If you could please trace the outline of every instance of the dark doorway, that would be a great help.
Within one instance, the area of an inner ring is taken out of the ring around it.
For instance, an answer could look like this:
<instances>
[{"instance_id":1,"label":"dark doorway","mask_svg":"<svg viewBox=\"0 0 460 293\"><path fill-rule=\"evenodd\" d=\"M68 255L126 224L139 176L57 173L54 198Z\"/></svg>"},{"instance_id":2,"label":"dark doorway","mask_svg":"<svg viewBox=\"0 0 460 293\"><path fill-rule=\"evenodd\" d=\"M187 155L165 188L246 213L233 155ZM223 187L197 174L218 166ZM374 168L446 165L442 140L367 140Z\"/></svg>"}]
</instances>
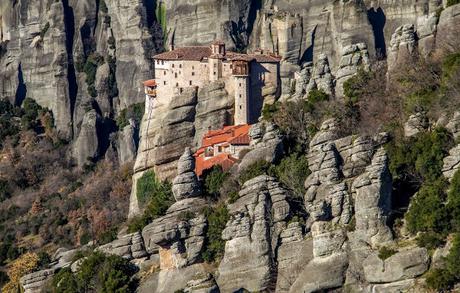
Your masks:
<instances>
[{"instance_id":1,"label":"dark doorway","mask_svg":"<svg viewBox=\"0 0 460 293\"><path fill-rule=\"evenodd\" d=\"M372 27L374 36L376 53L376 57L379 59L383 59L386 58L386 45L385 40L384 29L386 22L386 17L383 10L379 7L376 11L374 8L369 9L367 13L369 21Z\"/></svg>"}]
</instances>

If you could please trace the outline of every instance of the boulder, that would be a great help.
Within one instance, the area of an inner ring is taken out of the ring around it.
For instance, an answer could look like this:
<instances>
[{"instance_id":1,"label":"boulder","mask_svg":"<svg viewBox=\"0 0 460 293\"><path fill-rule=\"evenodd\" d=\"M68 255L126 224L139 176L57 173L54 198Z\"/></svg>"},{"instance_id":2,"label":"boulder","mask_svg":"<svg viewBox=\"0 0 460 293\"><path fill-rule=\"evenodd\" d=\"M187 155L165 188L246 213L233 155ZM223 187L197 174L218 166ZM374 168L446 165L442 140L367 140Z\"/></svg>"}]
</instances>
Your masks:
<instances>
[{"instance_id":1,"label":"boulder","mask_svg":"<svg viewBox=\"0 0 460 293\"><path fill-rule=\"evenodd\" d=\"M283 138L278 129L272 124L259 123L252 126L250 132L252 150L245 154L237 167L239 172L246 169L253 164L259 161L265 161L271 163L275 163L281 158L284 153Z\"/></svg>"},{"instance_id":2,"label":"boulder","mask_svg":"<svg viewBox=\"0 0 460 293\"><path fill-rule=\"evenodd\" d=\"M130 260L143 258L147 256L147 253L144 246L144 242L142 236L139 232L134 233L122 236L115 240L107 244L97 247L96 250L109 254L117 255Z\"/></svg>"},{"instance_id":3,"label":"boulder","mask_svg":"<svg viewBox=\"0 0 460 293\"><path fill-rule=\"evenodd\" d=\"M371 283L388 283L410 279L420 276L428 270L429 262L429 256L426 249L417 247L415 248L411 248L397 253L385 260L379 258L376 253L373 253L366 258L363 263L364 273L366 280Z\"/></svg>"},{"instance_id":4,"label":"boulder","mask_svg":"<svg viewBox=\"0 0 460 293\"><path fill-rule=\"evenodd\" d=\"M54 274L55 270L53 269L45 269L47 270L42 270L28 274L20 278L20 283L23 289L24 289L24 293L40 293L49 280L51 280Z\"/></svg>"},{"instance_id":5,"label":"boulder","mask_svg":"<svg viewBox=\"0 0 460 293\"><path fill-rule=\"evenodd\" d=\"M142 234L148 254L159 251L160 257L160 266L162 270L182 268L182 267L193 264L200 260L200 256L204 243L204 235L207 224L205 216L201 212L206 205L206 200L199 198L188 198L177 202L168 209L165 216L156 219L150 224L143 228Z\"/></svg>"},{"instance_id":6,"label":"boulder","mask_svg":"<svg viewBox=\"0 0 460 293\"><path fill-rule=\"evenodd\" d=\"M201 190L199 182L197 177L195 173L195 159L190 149L191 148L186 148L183 154L180 158L178 162L178 174L174 179L172 185L172 191L176 200L179 201L183 199L197 196L201 194Z\"/></svg>"},{"instance_id":7,"label":"boulder","mask_svg":"<svg viewBox=\"0 0 460 293\"><path fill-rule=\"evenodd\" d=\"M415 135L422 131L428 129L429 123L425 113L420 113L420 112L410 116L408 120L404 125L404 134L406 137L410 137Z\"/></svg>"}]
</instances>

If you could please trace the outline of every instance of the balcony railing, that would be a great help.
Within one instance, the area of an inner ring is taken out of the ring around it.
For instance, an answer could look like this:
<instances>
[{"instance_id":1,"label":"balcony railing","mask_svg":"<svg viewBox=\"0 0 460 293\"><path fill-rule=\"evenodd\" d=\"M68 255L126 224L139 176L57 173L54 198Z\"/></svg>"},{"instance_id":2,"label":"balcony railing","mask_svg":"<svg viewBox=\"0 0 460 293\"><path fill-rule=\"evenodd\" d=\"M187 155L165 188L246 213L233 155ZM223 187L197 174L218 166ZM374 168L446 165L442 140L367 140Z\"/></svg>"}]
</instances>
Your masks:
<instances>
[{"instance_id":1,"label":"balcony railing","mask_svg":"<svg viewBox=\"0 0 460 293\"><path fill-rule=\"evenodd\" d=\"M146 94L150 96L156 96L157 94L156 90L146 89L145 91L145 95Z\"/></svg>"}]
</instances>

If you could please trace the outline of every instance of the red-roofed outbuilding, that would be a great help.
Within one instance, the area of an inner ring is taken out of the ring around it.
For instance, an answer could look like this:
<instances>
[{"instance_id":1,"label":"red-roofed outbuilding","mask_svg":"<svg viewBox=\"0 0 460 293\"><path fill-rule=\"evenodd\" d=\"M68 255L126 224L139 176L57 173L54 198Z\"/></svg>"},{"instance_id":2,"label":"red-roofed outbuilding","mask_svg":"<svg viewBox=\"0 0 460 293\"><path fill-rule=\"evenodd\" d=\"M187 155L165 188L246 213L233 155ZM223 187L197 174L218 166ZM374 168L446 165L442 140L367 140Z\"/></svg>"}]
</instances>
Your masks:
<instances>
[{"instance_id":1,"label":"red-roofed outbuilding","mask_svg":"<svg viewBox=\"0 0 460 293\"><path fill-rule=\"evenodd\" d=\"M195 154L196 160L196 169L195 169L197 176L201 176L205 170L210 169L216 165L220 165L224 171L230 169L233 164L239 160L239 153L243 150L248 148L250 144L250 140L249 133L250 125L245 124L243 125L227 126L219 130L210 130L203 136L201 149L200 147Z\"/></svg>"}]
</instances>

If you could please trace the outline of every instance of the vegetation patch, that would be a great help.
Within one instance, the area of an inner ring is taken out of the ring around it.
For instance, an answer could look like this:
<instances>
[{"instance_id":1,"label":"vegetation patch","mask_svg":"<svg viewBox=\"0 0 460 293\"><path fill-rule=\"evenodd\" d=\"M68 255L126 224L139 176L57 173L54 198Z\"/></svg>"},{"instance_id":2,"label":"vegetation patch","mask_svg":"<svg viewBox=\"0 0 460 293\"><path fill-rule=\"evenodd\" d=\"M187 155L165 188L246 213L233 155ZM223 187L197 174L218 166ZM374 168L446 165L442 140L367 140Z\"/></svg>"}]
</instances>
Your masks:
<instances>
[{"instance_id":1,"label":"vegetation patch","mask_svg":"<svg viewBox=\"0 0 460 293\"><path fill-rule=\"evenodd\" d=\"M220 191L226 179L228 178L229 174L223 171L221 166L217 165L210 169L211 170L206 170L203 175L204 187L205 193L211 197L215 199L217 199L220 195Z\"/></svg>"},{"instance_id":2,"label":"vegetation patch","mask_svg":"<svg viewBox=\"0 0 460 293\"><path fill-rule=\"evenodd\" d=\"M53 278L51 286L52 292L63 293L103 292L134 292L139 282L133 277L137 271L136 267L127 260L121 257L113 255L106 255L100 252L94 252L83 259L77 271L73 274L69 268L61 269Z\"/></svg>"},{"instance_id":3,"label":"vegetation patch","mask_svg":"<svg viewBox=\"0 0 460 293\"><path fill-rule=\"evenodd\" d=\"M222 238L222 233L230 217L227 210L226 206L222 204L214 208L209 207L205 208L203 212L207 219L208 225L205 236L205 244L204 249L202 253L202 258L207 262L214 262L219 260L223 256L225 248L225 242Z\"/></svg>"},{"instance_id":4,"label":"vegetation patch","mask_svg":"<svg viewBox=\"0 0 460 293\"><path fill-rule=\"evenodd\" d=\"M129 231L134 232L139 231L149 223L159 217L164 215L169 207L174 203L174 199L171 188L171 184L167 182L162 182L157 179L153 171L146 171L138 181L136 193L140 206L146 206L143 215L132 219L129 223Z\"/></svg>"},{"instance_id":5,"label":"vegetation patch","mask_svg":"<svg viewBox=\"0 0 460 293\"><path fill-rule=\"evenodd\" d=\"M444 260L444 264L443 268L433 269L429 271L426 277L426 283L429 288L434 289L438 291L446 291L452 289L455 283L460 281L460 261L459 263L460 255L460 234L455 234L452 247L448 255Z\"/></svg>"},{"instance_id":6,"label":"vegetation patch","mask_svg":"<svg viewBox=\"0 0 460 293\"><path fill-rule=\"evenodd\" d=\"M384 246L379 249L378 257L382 260L385 260L392 256L393 255L397 253L397 251L391 248L389 248L385 246Z\"/></svg>"},{"instance_id":7,"label":"vegetation patch","mask_svg":"<svg viewBox=\"0 0 460 293\"><path fill-rule=\"evenodd\" d=\"M139 125L142 120L143 117L145 104L143 103L138 103L136 104L130 105L129 107L122 110L116 119L117 125L119 129L123 129L125 126L129 125L129 120L132 119L136 122L135 123Z\"/></svg>"}]
</instances>

